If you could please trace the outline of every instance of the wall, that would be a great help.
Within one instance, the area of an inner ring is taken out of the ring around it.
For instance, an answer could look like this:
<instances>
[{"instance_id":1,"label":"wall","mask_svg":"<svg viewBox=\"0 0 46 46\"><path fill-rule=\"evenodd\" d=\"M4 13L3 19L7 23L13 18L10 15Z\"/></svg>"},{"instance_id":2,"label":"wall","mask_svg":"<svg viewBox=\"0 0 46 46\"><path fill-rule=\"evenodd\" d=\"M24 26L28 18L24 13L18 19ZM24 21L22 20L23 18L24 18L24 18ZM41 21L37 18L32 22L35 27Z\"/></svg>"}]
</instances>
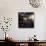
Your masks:
<instances>
[{"instance_id":1,"label":"wall","mask_svg":"<svg viewBox=\"0 0 46 46\"><path fill-rule=\"evenodd\" d=\"M0 0L0 17L4 17L4 16L8 17L12 17L13 19L12 25L10 31L7 32L11 35L12 35L12 37L16 38L18 40L26 40L30 38L28 37L32 37L35 33L37 35L37 39L42 40L46 39L45 38L44 34L45 36L44 32L45 33L44 29L46 28L44 28L45 20L44 22L45 18L45 13L46 15L45 11L46 13L46 8L44 8L45 6L38 8L32 8L30 5L28 0ZM35 14L35 28L31 29L27 29L29 28L25 29L19 29L18 26L18 12L34 12ZM0 39L4 39L4 37L2 37L2 32L4 34L1 30L0 32L0 36L1 34Z\"/></svg>"}]
</instances>

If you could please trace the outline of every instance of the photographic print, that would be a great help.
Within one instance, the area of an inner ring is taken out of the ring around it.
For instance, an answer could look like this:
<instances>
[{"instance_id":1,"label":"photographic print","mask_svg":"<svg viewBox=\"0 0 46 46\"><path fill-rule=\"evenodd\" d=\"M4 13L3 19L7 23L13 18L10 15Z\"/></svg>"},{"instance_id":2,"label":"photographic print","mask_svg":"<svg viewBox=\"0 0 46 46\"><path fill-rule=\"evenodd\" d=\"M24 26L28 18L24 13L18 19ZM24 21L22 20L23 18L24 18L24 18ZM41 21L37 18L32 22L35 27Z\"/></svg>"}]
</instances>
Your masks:
<instances>
[{"instance_id":1,"label":"photographic print","mask_svg":"<svg viewBox=\"0 0 46 46\"><path fill-rule=\"evenodd\" d=\"M18 15L18 27L21 28L34 28L34 12L19 12Z\"/></svg>"}]
</instances>

